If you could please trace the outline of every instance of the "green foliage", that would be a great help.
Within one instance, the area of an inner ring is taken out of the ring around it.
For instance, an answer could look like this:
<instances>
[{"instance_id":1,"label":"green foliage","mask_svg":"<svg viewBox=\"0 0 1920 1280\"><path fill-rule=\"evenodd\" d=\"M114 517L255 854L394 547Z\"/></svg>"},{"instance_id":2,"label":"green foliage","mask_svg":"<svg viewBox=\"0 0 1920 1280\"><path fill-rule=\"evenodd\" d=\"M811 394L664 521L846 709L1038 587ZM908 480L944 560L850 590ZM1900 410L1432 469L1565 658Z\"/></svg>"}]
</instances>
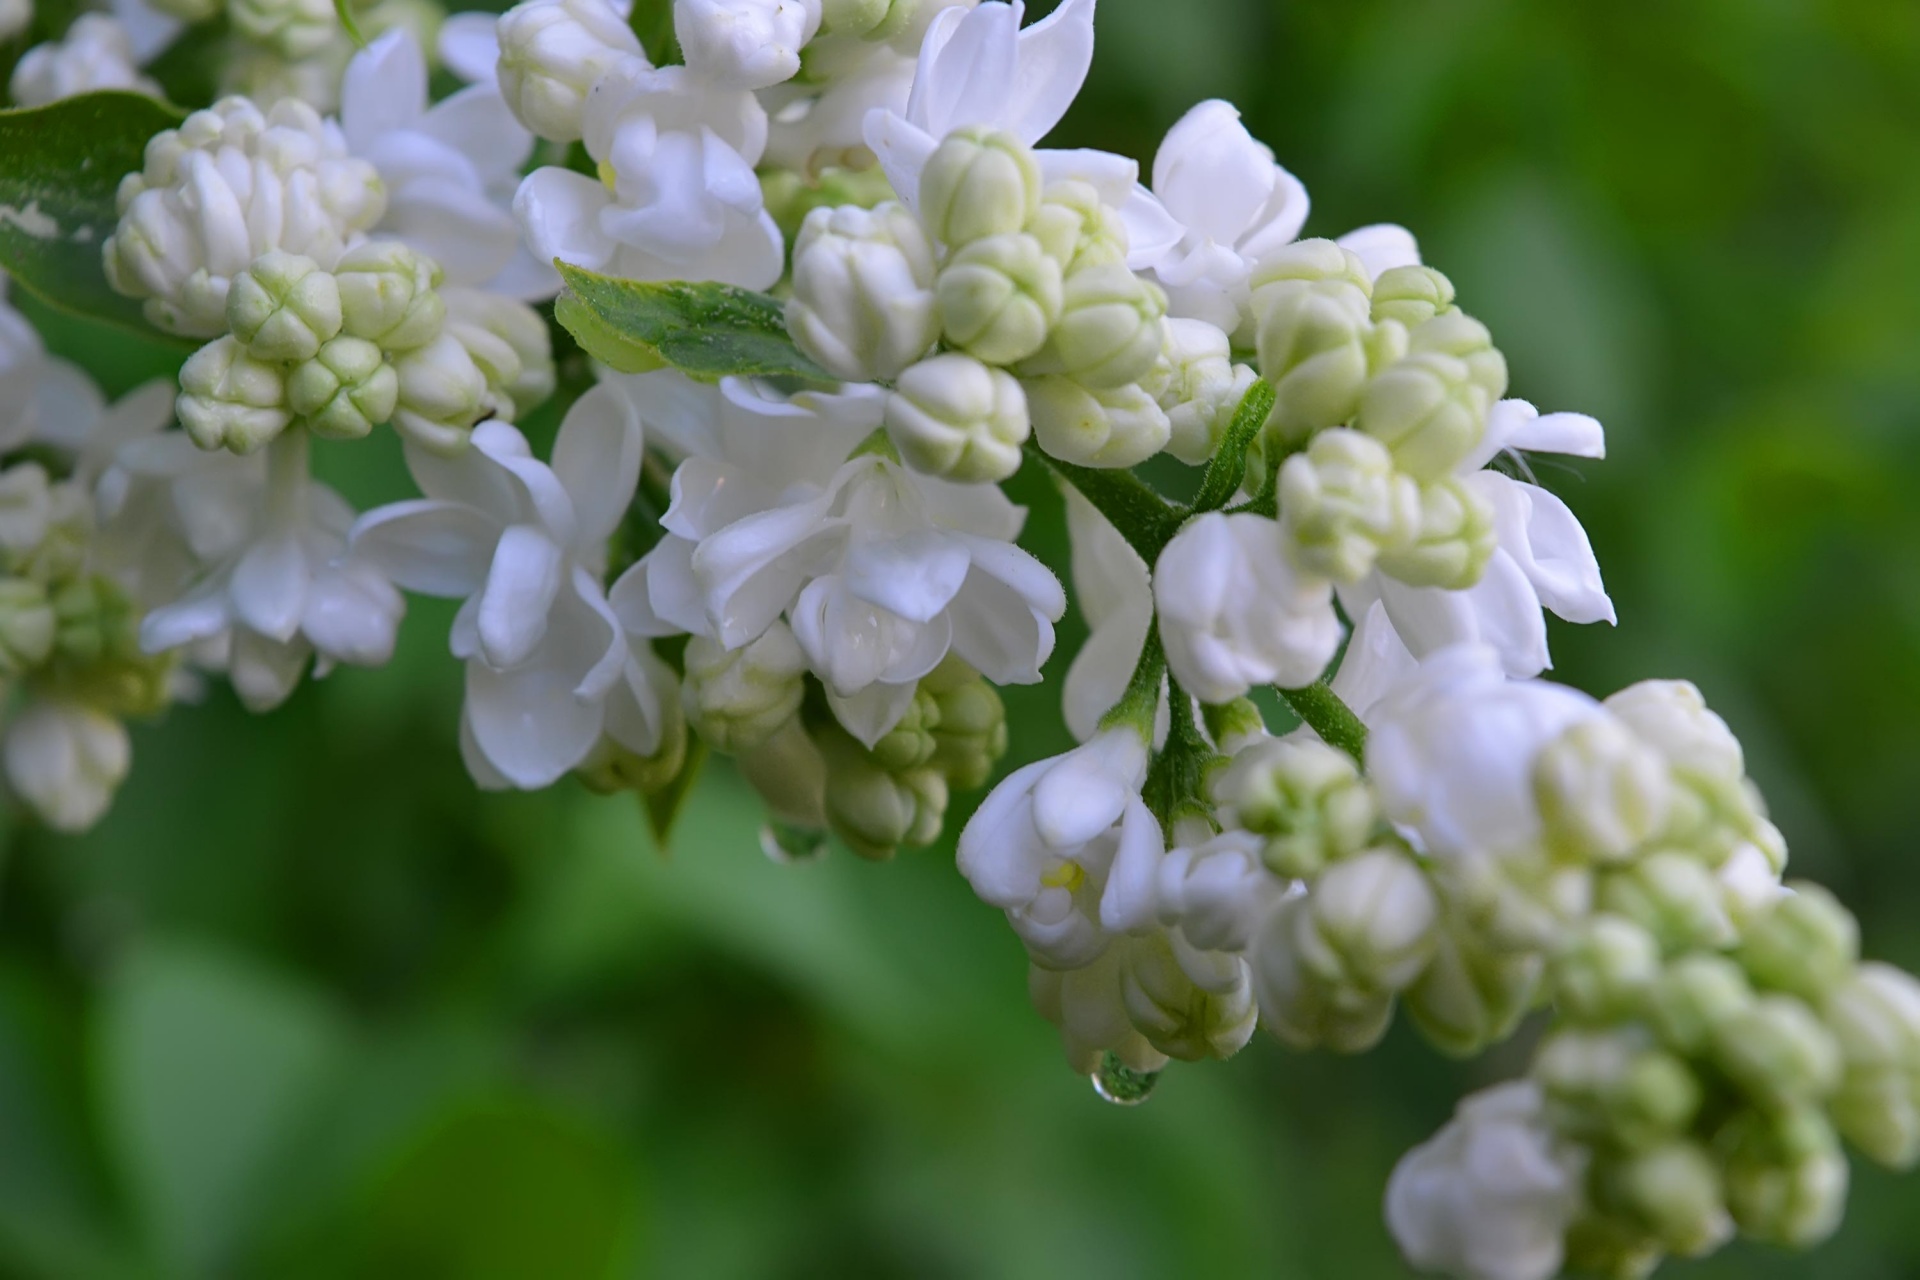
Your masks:
<instances>
[{"instance_id":1,"label":"green foliage","mask_svg":"<svg viewBox=\"0 0 1920 1280\"><path fill-rule=\"evenodd\" d=\"M727 376L787 377L830 384L834 378L798 351L787 332L781 303L765 295L723 284L654 283L620 280L556 262L568 288L556 303L556 317L589 353L621 372L640 372L669 365L704 381Z\"/></svg>"},{"instance_id":2,"label":"green foliage","mask_svg":"<svg viewBox=\"0 0 1920 1280\"><path fill-rule=\"evenodd\" d=\"M0 111L0 266L19 284L56 308L109 321L148 335L138 304L113 292L104 278L101 247L118 222L115 194L122 176L142 167L145 144L154 134L180 124L181 116L169 107L143 95L114 91L88 94L37 108Z\"/></svg>"}]
</instances>

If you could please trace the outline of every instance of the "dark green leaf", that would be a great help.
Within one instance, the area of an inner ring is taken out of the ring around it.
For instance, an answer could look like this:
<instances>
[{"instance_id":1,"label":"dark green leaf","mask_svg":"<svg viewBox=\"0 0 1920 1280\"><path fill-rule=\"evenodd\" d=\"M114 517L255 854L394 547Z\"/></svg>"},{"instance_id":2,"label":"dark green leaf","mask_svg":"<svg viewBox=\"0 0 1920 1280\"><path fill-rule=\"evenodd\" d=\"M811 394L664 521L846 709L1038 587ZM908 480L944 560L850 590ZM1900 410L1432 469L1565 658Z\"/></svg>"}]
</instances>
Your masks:
<instances>
[{"instance_id":1,"label":"dark green leaf","mask_svg":"<svg viewBox=\"0 0 1920 1280\"><path fill-rule=\"evenodd\" d=\"M634 371L666 364L705 381L727 376L783 376L821 383L834 383L833 377L799 352L786 331L782 303L766 295L718 283L640 282L613 278L556 262L570 291L556 304L556 316L588 350L617 369Z\"/></svg>"},{"instance_id":2,"label":"dark green leaf","mask_svg":"<svg viewBox=\"0 0 1920 1280\"><path fill-rule=\"evenodd\" d=\"M19 284L59 309L102 318L151 336L153 331L142 318L138 302L117 295L106 282L102 266L102 245L117 225L116 190L123 176L142 167L145 146L153 135L178 125L182 117L170 107L142 95L117 91L88 94L37 108L0 112L0 264Z\"/></svg>"},{"instance_id":3,"label":"dark green leaf","mask_svg":"<svg viewBox=\"0 0 1920 1280\"><path fill-rule=\"evenodd\" d=\"M685 762L679 774L664 789L645 795L645 807L651 832L662 851L668 850L672 830L701 773L708 754L706 743L691 737Z\"/></svg>"}]
</instances>

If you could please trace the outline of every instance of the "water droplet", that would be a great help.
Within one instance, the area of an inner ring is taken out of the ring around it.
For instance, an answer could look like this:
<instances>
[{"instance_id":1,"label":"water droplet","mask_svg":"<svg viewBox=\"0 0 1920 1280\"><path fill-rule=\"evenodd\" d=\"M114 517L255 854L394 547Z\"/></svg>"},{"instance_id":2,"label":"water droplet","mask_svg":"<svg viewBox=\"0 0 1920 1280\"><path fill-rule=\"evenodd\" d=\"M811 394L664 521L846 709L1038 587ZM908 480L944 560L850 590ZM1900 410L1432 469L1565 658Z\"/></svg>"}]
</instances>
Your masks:
<instances>
[{"instance_id":1,"label":"water droplet","mask_svg":"<svg viewBox=\"0 0 1920 1280\"><path fill-rule=\"evenodd\" d=\"M769 819L761 828L760 841L763 852L772 861L785 865L816 860L825 853L828 842L827 834L822 831L786 823L776 819Z\"/></svg>"},{"instance_id":2,"label":"water droplet","mask_svg":"<svg viewBox=\"0 0 1920 1280\"><path fill-rule=\"evenodd\" d=\"M1101 1099L1119 1106L1136 1106L1144 1102L1153 1090L1159 1077L1159 1072L1141 1072L1126 1066L1114 1052L1107 1051L1091 1078L1092 1088Z\"/></svg>"}]
</instances>

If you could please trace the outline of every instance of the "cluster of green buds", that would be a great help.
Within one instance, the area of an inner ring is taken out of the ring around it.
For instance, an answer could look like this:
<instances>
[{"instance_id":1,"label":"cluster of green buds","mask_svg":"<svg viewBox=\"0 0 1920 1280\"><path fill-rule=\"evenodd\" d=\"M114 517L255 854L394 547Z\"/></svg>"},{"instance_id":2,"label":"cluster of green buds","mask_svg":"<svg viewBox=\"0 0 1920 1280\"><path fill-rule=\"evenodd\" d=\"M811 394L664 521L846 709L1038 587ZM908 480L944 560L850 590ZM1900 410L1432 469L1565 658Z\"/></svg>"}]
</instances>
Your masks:
<instances>
[{"instance_id":1,"label":"cluster of green buds","mask_svg":"<svg viewBox=\"0 0 1920 1280\"><path fill-rule=\"evenodd\" d=\"M1302 240L1263 258L1250 280L1259 372L1274 389L1275 403L1251 459L1254 486L1273 476L1290 553L1300 568L1345 583L1377 569L1411 585L1461 590L1477 583L1496 545L1492 508L1461 476L1477 467L1492 408L1507 389L1507 366L1485 327L1456 307L1452 283L1429 266L1398 266L1372 278L1356 253L1328 240Z\"/></svg>"},{"instance_id":2,"label":"cluster of green buds","mask_svg":"<svg viewBox=\"0 0 1920 1280\"><path fill-rule=\"evenodd\" d=\"M182 368L177 410L181 423L200 447L250 454L297 425L323 438L357 439L388 421L410 442L439 453L458 452L478 422L494 415L508 420L550 394L554 378L547 327L525 304L470 290L441 291L438 265L397 241L370 241L346 252L329 272L306 256L276 251L260 256L232 280L226 303L227 332L196 352Z\"/></svg>"}]
</instances>

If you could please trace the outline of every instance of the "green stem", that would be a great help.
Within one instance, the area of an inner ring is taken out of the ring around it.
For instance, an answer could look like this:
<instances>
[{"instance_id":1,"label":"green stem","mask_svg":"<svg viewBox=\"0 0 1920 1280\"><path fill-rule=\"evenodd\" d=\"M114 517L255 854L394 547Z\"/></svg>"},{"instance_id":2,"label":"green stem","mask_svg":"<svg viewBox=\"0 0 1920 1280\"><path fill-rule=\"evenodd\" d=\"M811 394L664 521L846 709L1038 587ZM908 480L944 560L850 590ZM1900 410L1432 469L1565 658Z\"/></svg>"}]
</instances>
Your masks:
<instances>
[{"instance_id":1,"label":"green stem","mask_svg":"<svg viewBox=\"0 0 1920 1280\"><path fill-rule=\"evenodd\" d=\"M1159 820L1167 839L1171 841L1176 820L1189 808L1205 813L1202 791L1207 769L1216 756L1212 745L1201 732L1194 716L1192 699L1176 681L1169 680L1169 730L1167 740L1155 759L1143 789L1143 798Z\"/></svg>"},{"instance_id":2,"label":"green stem","mask_svg":"<svg viewBox=\"0 0 1920 1280\"><path fill-rule=\"evenodd\" d=\"M1026 446L1027 454L1047 466L1076 489L1101 512L1151 568L1190 512L1187 508L1170 502L1130 471L1088 468L1054 459L1041 451L1036 443L1029 441Z\"/></svg>"},{"instance_id":3,"label":"green stem","mask_svg":"<svg viewBox=\"0 0 1920 1280\"><path fill-rule=\"evenodd\" d=\"M1156 626L1150 626L1147 638L1125 691L1120 700L1103 715L1099 723L1102 729L1125 725L1138 729L1150 745L1153 736L1162 686L1166 673L1165 656Z\"/></svg>"},{"instance_id":4,"label":"green stem","mask_svg":"<svg viewBox=\"0 0 1920 1280\"><path fill-rule=\"evenodd\" d=\"M1243 398L1204 476L1200 490L1192 505L1195 512L1207 512L1224 508L1239 489L1246 472L1248 450L1265 423L1275 401L1275 391L1265 380L1256 380Z\"/></svg>"},{"instance_id":5,"label":"green stem","mask_svg":"<svg viewBox=\"0 0 1920 1280\"><path fill-rule=\"evenodd\" d=\"M1344 751L1358 761L1363 761L1368 730L1360 719L1325 682L1317 683L1297 689L1275 688L1280 696L1294 712L1328 744Z\"/></svg>"}]
</instances>

